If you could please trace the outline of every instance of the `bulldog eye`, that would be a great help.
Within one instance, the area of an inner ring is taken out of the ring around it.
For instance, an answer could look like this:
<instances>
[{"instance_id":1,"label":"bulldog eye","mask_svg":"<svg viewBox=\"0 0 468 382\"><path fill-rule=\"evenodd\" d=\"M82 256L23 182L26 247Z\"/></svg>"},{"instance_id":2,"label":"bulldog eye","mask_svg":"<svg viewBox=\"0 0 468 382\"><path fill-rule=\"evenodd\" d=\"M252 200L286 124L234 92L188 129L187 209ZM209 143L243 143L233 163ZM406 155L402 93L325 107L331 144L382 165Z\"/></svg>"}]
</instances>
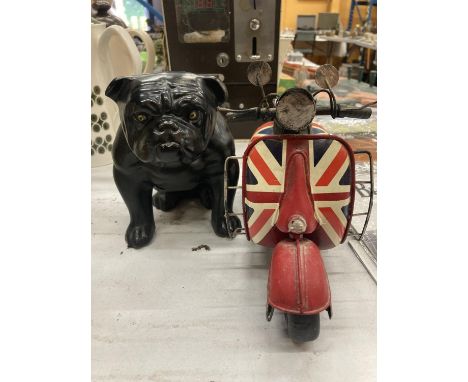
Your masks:
<instances>
[{"instance_id":1,"label":"bulldog eye","mask_svg":"<svg viewBox=\"0 0 468 382\"><path fill-rule=\"evenodd\" d=\"M134 117L138 122L145 122L147 119L147 115L143 113L137 113L139 114L135 114Z\"/></svg>"},{"instance_id":2,"label":"bulldog eye","mask_svg":"<svg viewBox=\"0 0 468 382\"><path fill-rule=\"evenodd\" d=\"M189 115L189 119L190 121L194 121L198 120L199 114L197 111L191 111Z\"/></svg>"}]
</instances>

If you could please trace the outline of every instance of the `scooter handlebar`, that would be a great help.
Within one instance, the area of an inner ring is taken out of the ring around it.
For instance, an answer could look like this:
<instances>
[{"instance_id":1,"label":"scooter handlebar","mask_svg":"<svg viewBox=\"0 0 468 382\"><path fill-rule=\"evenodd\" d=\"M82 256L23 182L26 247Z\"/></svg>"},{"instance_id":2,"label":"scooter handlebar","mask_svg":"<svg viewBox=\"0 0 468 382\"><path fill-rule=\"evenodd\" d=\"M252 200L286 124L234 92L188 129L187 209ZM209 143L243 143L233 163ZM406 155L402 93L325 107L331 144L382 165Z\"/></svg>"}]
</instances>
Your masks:
<instances>
[{"instance_id":1,"label":"scooter handlebar","mask_svg":"<svg viewBox=\"0 0 468 382\"><path fill-rule=\"evenodd\" d=\"M228 121L236 121L271 120L275 117L276 108L263 108L256 107L252 108L240 110L220 108L218 110L226 112L225 116ZM368 107L360 108L348 108L337 105L335 118L345 118L368 119L372 116L372 109ZM320 107L316 109L316 115L331 115L333 111L328 107Z\"/></svg>"},{"instance_id":2,"label":"scooter handlebar","mask_svg":"<svg viewBox=\"0 0 468 382\"><path fill-rule=\"evenodd\" d=\"M368 107L362 108L344 108L337 104L336 117L339 118L346 118L365 119L369 119L372 114L372 109ZM316 109L316 115L331 115L331 109L327 107L323 108L321 107Z\"/></svg>"},{"instance_id":3,"label":"scooter handlebar","mask_svg":"<svg viewBox=\"0 0 468 382\"><path fill-rule=\"evenodd\" d=\"M226 109L219 108L220 111L227 111L226 116L227 121L241 121L264 120L270 120L274 118L276 108L262 108L256 107L242 110Z\"/></svg>"},{"instance_id":4,"label":"scooter handlebar","mask_svg":"<svg viewBox=\"0 0 468 382\"><path fill-rule=\"evenodd\" d=\"M228 121L243 121L256 120L258 117L258 108L248 108L250 109L241 110L229 111L225 116Z\"/></svg>"}]
</instances>

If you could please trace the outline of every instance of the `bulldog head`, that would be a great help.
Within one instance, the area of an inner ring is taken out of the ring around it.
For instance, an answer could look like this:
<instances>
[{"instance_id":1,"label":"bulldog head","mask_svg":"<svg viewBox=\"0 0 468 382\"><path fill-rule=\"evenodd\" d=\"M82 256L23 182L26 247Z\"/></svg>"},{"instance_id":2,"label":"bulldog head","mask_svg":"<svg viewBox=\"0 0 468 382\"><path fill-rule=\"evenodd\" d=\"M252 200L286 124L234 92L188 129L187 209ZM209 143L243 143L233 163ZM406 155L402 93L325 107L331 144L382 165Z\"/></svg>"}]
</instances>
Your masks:
<instances>
[{"instance_id":1,"label":"bulldog head","mask_svg":"<svg viewBox=\"0 0 468 382\"><path fill-rule=\"evenodd\" d=\"M199 157L206 148L214 131L216 123L217 106L221 105L227 98L227 90L224 84L214 76L204 76L183 72L165 72L156 74L145 75L134 77L122 77L114 79L106 89L106 95L118 103L123 131L131 150L142 162L155 164L172 163L178 163L189 164Z\"/></svg>"}]
</instances>

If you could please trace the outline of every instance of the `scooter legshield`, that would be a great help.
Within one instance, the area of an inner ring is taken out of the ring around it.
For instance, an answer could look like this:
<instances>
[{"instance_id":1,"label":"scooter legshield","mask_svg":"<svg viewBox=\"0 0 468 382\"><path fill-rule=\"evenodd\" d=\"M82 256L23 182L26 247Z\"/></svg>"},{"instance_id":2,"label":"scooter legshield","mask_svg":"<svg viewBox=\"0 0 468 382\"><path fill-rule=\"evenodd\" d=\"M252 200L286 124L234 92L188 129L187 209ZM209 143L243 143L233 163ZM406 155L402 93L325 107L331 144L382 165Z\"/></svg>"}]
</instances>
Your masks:
<instances>
[{"instance_id":1,"label":"scooter legshield","mask_svg":"<svg viewBox=\"0 0 468 382\"><path fill-rule=\"evenodd\" d=\"M295 241L287 240L280 241L273 250L269 274L268 287L268 303L275 308L285 312L297 314L315 314L327 309L330 305L331 297L328 279L319 248L312 241L305 239L299 239Z\"/></svg>"}]
</instances>

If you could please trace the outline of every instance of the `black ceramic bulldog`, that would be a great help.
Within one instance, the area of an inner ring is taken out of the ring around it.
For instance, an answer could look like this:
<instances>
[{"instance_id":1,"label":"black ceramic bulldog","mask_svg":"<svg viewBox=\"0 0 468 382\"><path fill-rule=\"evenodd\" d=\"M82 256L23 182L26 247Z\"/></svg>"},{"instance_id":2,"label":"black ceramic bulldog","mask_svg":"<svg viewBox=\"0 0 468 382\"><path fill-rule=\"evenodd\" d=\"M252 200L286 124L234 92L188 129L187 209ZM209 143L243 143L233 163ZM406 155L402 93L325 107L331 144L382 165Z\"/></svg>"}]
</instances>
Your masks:
<instances>
[{"instance_id":1,"label":"black ceramic bulldog","mask_svg":"<svg viewBox=\"0 0 468 382\"><path fill-rule=\"evenodd\" d=\"M224 118L216 108L228 99L225 85L214 77L197 75L184 72L167 72L140 76L116 78L111 82L105 93L119 105L121 124L116 135L113 149L114 179L130 213L130 222L125 236L129 247L139 248L148 244L154 235L155 227L152 206L164 211L170 211L183 198L199 197L204 207L212 209L211 220L212 227L218 236L227 236L223 193L224 187L224 164L226 157L235 155L234 141ZM228 171L228 182L232 185L237 185L239 169L236 161L231 161ZM227 205L231 212L235 189L228 192ZM230 221L234 228L240 227L240 220L234 216ZM153 189L158 190L153 198Z\"/></svg>"}]
</instances>

